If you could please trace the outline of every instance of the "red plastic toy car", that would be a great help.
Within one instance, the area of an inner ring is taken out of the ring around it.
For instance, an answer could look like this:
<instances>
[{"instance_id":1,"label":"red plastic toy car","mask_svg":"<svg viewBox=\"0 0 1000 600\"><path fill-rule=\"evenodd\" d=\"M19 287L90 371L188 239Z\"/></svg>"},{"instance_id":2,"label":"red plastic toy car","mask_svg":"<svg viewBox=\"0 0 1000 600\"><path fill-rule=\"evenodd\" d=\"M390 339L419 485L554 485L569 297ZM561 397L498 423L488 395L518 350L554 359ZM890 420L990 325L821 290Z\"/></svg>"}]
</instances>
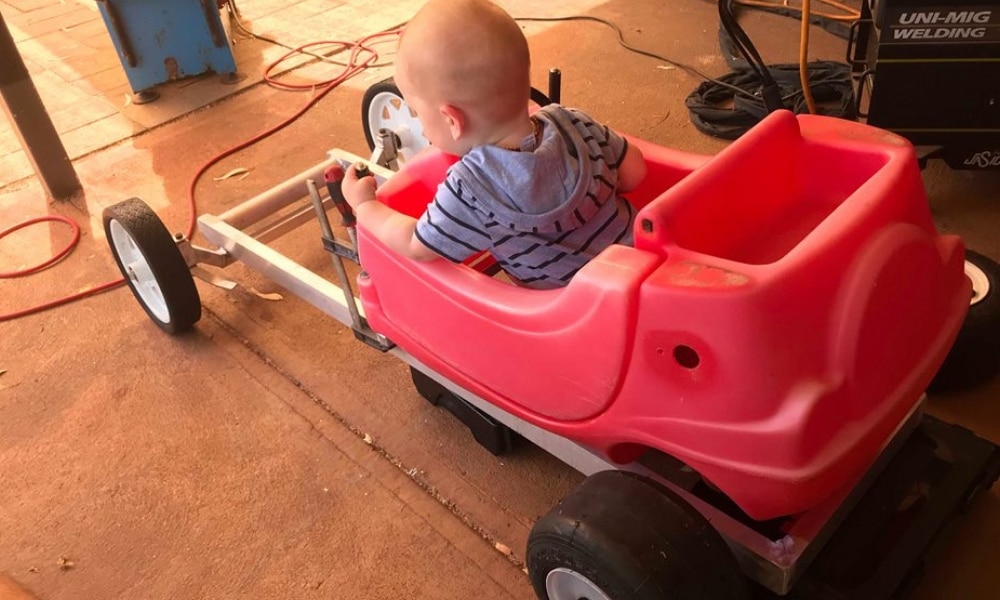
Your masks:
<instances>
[{"instance_id":1,"label":"red plastic toy car","mask_svg":"<svg viewBox=\"0 0 1000 600\"><path fill-rule=\"evenodd\" d=\"M628 199L640 208L635 223L635 247L612 246L583 268L564 289L543 291L518 288L446 260L419 263L400 258L361 229L358 249L367 275L361 279L361 298L371 326L440 374L524 420L602 452L614 462L627 463L652 448L686 462L756 520L803 512L857 481L919 401L956 336L969 305L970 283L963 273L964 247L958 238L936 232L910 145L895 135L854 122L777 112L711 160L638 141L649 164L649 177ZM379 190L381 201L414 217L421 214L453 158L435 153L412 162Z\"/></svg>"}]
</instances>

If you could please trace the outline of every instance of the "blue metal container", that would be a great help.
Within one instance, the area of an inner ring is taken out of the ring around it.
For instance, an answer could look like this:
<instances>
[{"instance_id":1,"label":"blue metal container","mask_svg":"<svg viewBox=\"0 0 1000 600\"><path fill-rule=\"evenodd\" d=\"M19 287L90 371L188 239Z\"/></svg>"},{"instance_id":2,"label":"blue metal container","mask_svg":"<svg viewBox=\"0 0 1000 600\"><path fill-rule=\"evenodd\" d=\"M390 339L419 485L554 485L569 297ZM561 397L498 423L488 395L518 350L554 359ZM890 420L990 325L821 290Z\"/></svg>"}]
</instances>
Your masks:
<instances>
[{"instance_id":1,"label":"blue metal container","mask_svg":"<svg viewBox=\"0 0 1000 600\"><path fill-rule=\"evenodd\" d=\"M161 83L211 71L225 75L235 75L236 67L228 34L222 23L218 0L97 0L98 7L108 29L133 91L138 95Z\"/></svg>"}]
</instances>

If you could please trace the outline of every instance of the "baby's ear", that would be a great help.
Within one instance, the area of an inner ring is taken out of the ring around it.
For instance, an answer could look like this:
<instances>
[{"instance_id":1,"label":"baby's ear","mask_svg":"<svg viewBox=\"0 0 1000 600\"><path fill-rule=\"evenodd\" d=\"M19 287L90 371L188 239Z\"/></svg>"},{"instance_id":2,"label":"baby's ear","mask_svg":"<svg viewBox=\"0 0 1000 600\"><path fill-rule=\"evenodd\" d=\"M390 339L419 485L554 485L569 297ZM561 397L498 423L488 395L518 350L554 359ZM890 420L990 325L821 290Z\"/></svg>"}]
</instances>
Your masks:
<instances>
[{"instance_id":1,"label":"baby's ear","mask_svg":"<svg viewBox=\"0 0 1000 600\"><path fill-rule=\"evenodd\" d=\"M446 104L441 106L440 111L442 115L448 123L451 135L454 140L459 140L466 131L467 124L467 120L466 116L462 110L455 106Z\"/></svg>"}]
</instances>

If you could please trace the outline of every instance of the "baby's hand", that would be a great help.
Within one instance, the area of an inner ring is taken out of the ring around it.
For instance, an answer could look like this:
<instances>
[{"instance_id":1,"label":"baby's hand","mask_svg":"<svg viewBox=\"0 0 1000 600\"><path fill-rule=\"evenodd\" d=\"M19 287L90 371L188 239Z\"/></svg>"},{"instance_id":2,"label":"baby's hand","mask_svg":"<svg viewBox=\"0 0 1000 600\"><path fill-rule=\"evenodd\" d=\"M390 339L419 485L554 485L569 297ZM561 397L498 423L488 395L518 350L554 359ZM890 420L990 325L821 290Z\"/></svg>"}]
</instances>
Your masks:
<instances>
[{"instance_id":1,"label":"baby's hand","mask_svg":"<svg viewBox=\"0 0 1000 600\"><path fill-rule=\"evenodd\" d=\"M346 170L342 186L342 190L345 198L352 208L356 210L362 204L366 202L375 200L376 183L374 177L370 176L359 177L357 171L357 165L352 165Z\"/></svg>"}]
</instances>

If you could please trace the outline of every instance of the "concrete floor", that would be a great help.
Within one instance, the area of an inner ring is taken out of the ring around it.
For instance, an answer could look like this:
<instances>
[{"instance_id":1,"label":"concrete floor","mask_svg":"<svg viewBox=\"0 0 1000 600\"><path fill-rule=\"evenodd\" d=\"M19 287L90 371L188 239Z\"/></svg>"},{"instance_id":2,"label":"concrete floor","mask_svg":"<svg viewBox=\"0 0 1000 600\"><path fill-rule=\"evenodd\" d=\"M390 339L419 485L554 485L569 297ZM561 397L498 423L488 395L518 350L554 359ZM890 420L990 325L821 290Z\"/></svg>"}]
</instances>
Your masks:
<instances>
[{"instance_id":1,"label":"concrete floor","mask_svg":"<svg viewBox=\"0 0 1000 600\"><path fill-rule=\"evenodd\" d=\"M499 460L480 448L451 416L421 400L412 388L405 366L358 343L346 328L238 264L224 272L241 286L229 293L199 283L206 313L191 334L170 338L151 324L127 290L117 290L0 325L0 571L39 598L395 598L532 598L522 562L530 524L582 479L580 475L532 446ZM0 313L5 314L118 278L100 223L103 207L138 195L154 207L172 231L187 227L187 187L200 164L282 120L306 102L310 93L281 92L259 83L261 66L281 53L256 40L236 43L243 88L224 88L211 76L164 86L162 105L126 106L114 101L115 115L143 125L123 136L100 127L75 134L90 141L73 154L86 194L70 202L49 202L35 179L0 169L0 229L46 213L70 216L84 233L72 256L32 277L0 280ZM526 24L539 87L551 66L564 70L563 101L585 108L619 129L682 150L711 153L725 145L694 130L682 101L698 82L680 71L620 49L609 31L594 23L574 22L551 25ZM389 65L365 72L337 89L288 129L213 166L197 188L198 213L217 213L322 159L331 146L367 153L360 122L360 98L367 85L392 73ZM517 16L597 15L618 22L632 43L720 75L728 69L718 52L714 3L645 0L537 3L510 0L501 3ZM1000 583L995 540L1000 536L1000 492L983 495L949 531L914 594L916 599L993 598ZM407 19L419 3L384 0L375 12L364 2L243 0L239 4L255 31L281 37L291 45L332 37L354 39ZM924 174L932 210L941 229L961 234L971 248L999 259L997 173L955 172L933 162ZM999 380L965 394L930 398L930 412L1000 443ZM68 228L57 225L28 228L0 241L0 272L37 264L68 241ZM791 62L797 53L798 22L754 13L744 22L769 63ZM33 44L24 24L35 10L92 8L92 3L0 0L0 8L27 59L40 64L45 41ZM329 260L309 227L281 242L281 249L311 270L330 276ZM843 41L817 31L813 56L841 60ZM328 76L332 68L321 64L289 74L299 80ZM363 14L365 18L320 18L317 7ZM213 179L239 166L250 170L247 178ZM114 87L102 93L108 102L127 93ZM256 293L281 293L281 300L267 300Z\"/></svg>"}]
</instances>

